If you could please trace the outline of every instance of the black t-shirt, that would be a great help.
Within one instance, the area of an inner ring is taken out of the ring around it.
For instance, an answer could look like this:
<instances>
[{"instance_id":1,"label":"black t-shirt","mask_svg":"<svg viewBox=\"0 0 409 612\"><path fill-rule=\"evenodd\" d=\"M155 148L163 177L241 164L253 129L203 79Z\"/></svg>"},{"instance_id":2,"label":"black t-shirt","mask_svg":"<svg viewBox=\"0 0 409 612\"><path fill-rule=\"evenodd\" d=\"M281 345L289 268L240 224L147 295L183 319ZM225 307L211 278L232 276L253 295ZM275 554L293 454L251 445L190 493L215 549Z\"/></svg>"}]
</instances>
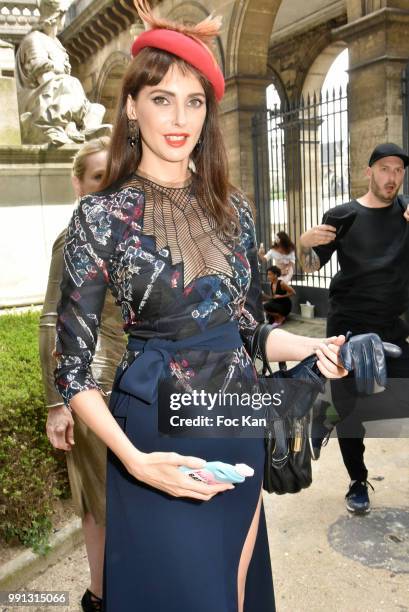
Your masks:
<instances>
[{"instance_id":1,"label":"black t-shirt","mask_svg":"<svg viewBox=\"0 0 409 612\"><path fill-rule=\"evenodd\" d=\"M402 216L407 204L408 199L400 196L391 205L383 208L368 208L353 200L349 203L337 206L329 211L332 216L342 217L350 213L357 213L354 222L344 237L327 245L314 247L322 266L327 263L336 249L341 268L331 281L329 295L328 333L344 333L349 329L354 333L377 332L386 340L391 341L401 339L408 335L409 329L399 317L407 309L409 301L409 224Z\"/></svg>"}]
</instances>

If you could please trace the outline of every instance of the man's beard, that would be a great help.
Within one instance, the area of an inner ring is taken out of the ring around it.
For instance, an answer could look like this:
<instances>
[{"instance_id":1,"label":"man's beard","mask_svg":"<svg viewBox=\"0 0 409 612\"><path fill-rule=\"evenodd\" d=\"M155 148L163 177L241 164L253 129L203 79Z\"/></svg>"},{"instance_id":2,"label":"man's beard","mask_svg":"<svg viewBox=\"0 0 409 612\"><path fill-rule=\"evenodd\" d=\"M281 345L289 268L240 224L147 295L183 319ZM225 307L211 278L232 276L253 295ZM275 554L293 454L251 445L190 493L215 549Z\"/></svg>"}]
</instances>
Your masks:
<instances>
[{"instance_id":1,"label":"man's beard","mask_svg":"<svg viewBox=\"0 0 409 612\"><path fill-rule=\"evenodd\" d=\"M401 185L395 187L394 191L390 192L390 196L383 193L382 189L373 176L371 178L370 189L377 199L386 204L390 204L394 200L398 193ZM385 187L388 185L386 183Z\"/></svg>"}]
</instances>

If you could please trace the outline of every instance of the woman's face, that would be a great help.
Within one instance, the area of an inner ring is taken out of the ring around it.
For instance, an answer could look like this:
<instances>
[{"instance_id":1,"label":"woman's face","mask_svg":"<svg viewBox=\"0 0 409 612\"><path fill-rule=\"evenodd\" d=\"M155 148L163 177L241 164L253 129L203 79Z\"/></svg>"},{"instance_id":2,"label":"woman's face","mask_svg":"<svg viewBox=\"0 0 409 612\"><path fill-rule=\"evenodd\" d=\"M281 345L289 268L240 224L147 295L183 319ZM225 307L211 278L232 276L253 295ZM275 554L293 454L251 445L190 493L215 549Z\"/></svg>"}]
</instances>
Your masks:
<instances>
[{"instance_id":1,"label":"woman's face","mask_svg":"<svg viewBox=\"0 0 409 612\"><path fill-rule=\"evenodd\" d=\"M142 144L142 162L144 169L154 169L164 162L187 162L200 137L206 116L206 98L204 90L198 78L188 71L185 75L177 65L170 67L166 75L157 86L144 86L135 99L128 97L127 110L128 118L138 120Z\"/></svg>"},{"instance_id":2,"label":"woman's face","mask_svg":"<svg viewBox=\"0 0 409 612\"><path fill-rule=\"evenodd\" d=\"M90 155L85 159L86 167L85 172L82 178L73 177L73 185L77 197L81 197L99 190L106 167L107 163L107 151L105 150Z\"/></svg>"},{"instance_id":3,"label":"woman's face","mask_svg":"<svg viewBox=\"0 0 409 612\"><path fill-rule=\"evenodd\" d=\"M277 277L272 271L268 271L267 273L267 277L270 283L272 283L276 281Z\"/></svg>"}]
</instances>

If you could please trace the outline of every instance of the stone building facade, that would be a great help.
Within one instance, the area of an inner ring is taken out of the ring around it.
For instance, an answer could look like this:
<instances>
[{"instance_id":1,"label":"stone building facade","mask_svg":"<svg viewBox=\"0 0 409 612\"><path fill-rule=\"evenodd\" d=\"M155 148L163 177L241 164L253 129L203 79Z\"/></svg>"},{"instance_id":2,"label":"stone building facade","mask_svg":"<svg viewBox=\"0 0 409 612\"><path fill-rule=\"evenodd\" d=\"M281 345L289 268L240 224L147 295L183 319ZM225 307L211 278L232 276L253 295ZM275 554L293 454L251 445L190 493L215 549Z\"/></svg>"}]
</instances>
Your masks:
<instances>
[{"instance_id":1,"label":"stone building facade","mask_svg":"<svg viewBox=\"0 0 409 612\"><path fill-rule=\"evenodd\" d=\"M369 153L378 141L391 141L408 146L403 133L404 108L402 90L402 73L409 64L409 0L266 0L150 0L161 15L196 23L214 11L223 17L223 28L215 51L226 78L226 94L221 104L222 125L229 155L232 182L242 187L251 197L255 195L258 164L253 155L252 121L256 113L266 109L266 88L274 83L283 103L296 104L300 97L320 91L329 68L342 49L349 49L349 165L351 193L356 196L366 189L364 174ZM120 82L130 58L129 51L134 37L143 29L131 0L74 0L67 15L66 27L59 37L70 54L73 75L80 79L90 100L103 103L107 109L107 121L113 121ZM0 0L0 95L12 121L0 123L1 144L14 145L14 150L1 150L0 175L10 177L10 169L19 176L23 170L36 178L38 184L45 180L54 184L49 177L49 153L30 150L30 154L19 144L17 110L12 111L15 94L10 54L38 17L35 0ZM50 218L51 207L55 205L55 224L64 222L68 213L57 214L57 210L68 209L73 196L68 185L72 152L61 152L56 173L64 171L65 201L60 203L53 196L36 218ZM305 226L306 199L294 196L293 218L298 218L289 231L295 240ZM259 207L258 223L261 239L274 230L269 217L269 192L266 190L266 204ZM52 231L47 229L41 278L30 294L40 301L47 272L46 260L50 249ZM13 206L21 207L11 186L0 197L0 213L8 219ZM298 185L287 178L287 196L295 194L300 184L305 192L305 176L297 177ZM290 143L296 156L302 154L302 144ZM3 136L10 138L10 125L15 127L11 141L4 143ZM27 290L22 288L20 302L27 300ZM40 192L53 194L52 188Z\"/></svg>"},{"instance_id":2,"label":"stone building facade","mask_svg":"<svg viewBox=\"0 0 409 612\"><path fill-rule=\"evenodd\" d=\"M221 107L223 126L230 156L232 179L249 193L254 194L251 130L251 118L256 111L265 108L265 87L273 81L283 99L290 101L319 89L334 58L344 47L349 49L350 100L349 105L351 146L350 150L352 194L360 193L366 187L363 173L369 150L379 141L393 141L402 144L402 72L409 60L409 0L250 0L159 0L155 4L162 15L194 22L215 11L223 16L224 24L217 51L226 79L226 94ZM143 25L138 22L131 0L77 0L71 9L69 22L61 37L71 56L75 73L81 80L90 98L106 104L112 119L118 85L128 60L131 41Z\"/></svg>"},{"instance_id":3,"label":"stone building facade","mask_svg":"<svg viewBox=\"0 0 409 612\"><path fill-rule=\"evenodd\" d=\"M217 55L226 77L226 95L221 106L223 126L230 156L232 179L250 194L254 194L251 119L255 111L265 108L265 87L273 81L283 100L294 101L302 94L318 91L332 62L343 47L349 50L350 103L349 108L351 146L350 151L352 194L360 193L365 186L363 174L368 151L379 141L393 141L406 145L402 141L402 72L409 61L409 0L262 0L152 0L162 15L193 22L200 20L214 11L223 17L223 29L217 47ZM74 75L80 79L90 100L104 103L108 110L107 119L112 121L119 84L129 59L129 51L132 40L142 28L131 0L74 0L69 10L66 28L60 37L70 54ZM5 0L0 3L0 37L16 46L38 16L34 0L19 1Z\"/></svg>"}]
</instances>

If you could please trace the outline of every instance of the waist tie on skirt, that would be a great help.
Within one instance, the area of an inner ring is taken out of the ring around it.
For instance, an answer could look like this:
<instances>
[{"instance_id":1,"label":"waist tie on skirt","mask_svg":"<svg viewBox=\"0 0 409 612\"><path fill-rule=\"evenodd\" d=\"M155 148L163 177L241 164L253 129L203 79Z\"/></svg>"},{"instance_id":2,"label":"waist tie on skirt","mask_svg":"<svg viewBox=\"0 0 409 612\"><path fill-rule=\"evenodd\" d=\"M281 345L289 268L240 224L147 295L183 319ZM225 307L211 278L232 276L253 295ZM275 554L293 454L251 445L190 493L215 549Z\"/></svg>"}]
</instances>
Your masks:
<instances>
[{"instance_id":1,"label":"waist tie on skirt","mask_svg":"<svg viewBox=\"0 0 409 612\"><path fill-rule=\"evenodd\" d=\"M226 362L230 363L229 353L243 345L236 322L230 322L182 340L129 338L128 349L139 352L126 370L119 368L111 399L111 409L116 420L134 446L144 453L171 452L230 463L246 463L254 468L255 474L233 490L216 496L207 503L181 497L175 498L135 480L112 452L108 450L107 491L107 515L104 604L106 612L131 610L179 612L207 612L211 611L237 612L237 573L243 549L260 496L264 463L264 439L229 436L201 437L161 435L158 426L160 391L159 386L168 374L171 358L190 350L227 353ZM246 581L244 612L274 612L272 581L265 518L262 510L255 546ZM203 375L205 388L213 382L211 368L208 376Z\"/></svg>"},{"instance_id":2,"label":"waist tie on skirt","mask_svg":"<svg viewBox=\"0 0 409 612\"><path fill-rule=\"evenodd\" d=\"M140 353L122 375L119 381L119 389L147 403L151 403L155 401L158 384L162 376L167 372L171 358L179 350L209 350L221 352L237 349L242 345L242 341L237 323L231 321L196 335L178 340L172 340L160 338L142 339L130 336L127 348L131 351L139 351Z\"/></svg>"}]
</instances>

